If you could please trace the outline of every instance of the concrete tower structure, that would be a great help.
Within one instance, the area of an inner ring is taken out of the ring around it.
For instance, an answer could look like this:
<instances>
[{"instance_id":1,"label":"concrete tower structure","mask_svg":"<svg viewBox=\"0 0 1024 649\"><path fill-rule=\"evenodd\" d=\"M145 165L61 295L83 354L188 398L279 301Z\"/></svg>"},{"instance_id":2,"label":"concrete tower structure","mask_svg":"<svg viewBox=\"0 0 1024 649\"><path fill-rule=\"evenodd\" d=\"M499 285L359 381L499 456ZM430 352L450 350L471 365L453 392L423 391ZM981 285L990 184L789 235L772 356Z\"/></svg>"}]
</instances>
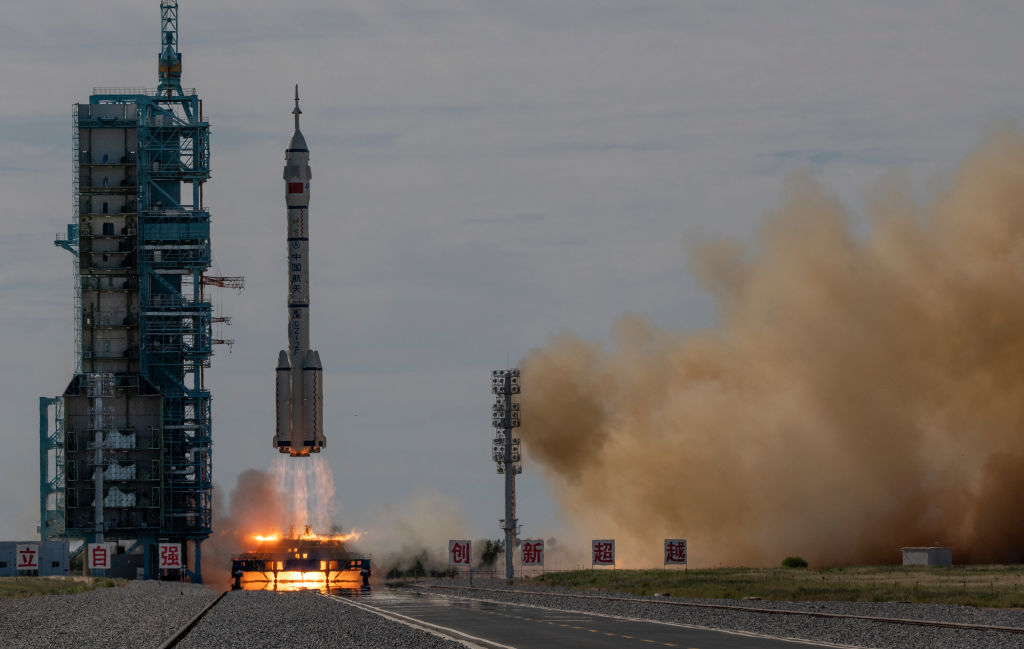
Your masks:
<instances>
[{"instance_id":1,"label":"concrete tower structure","mask_svg":"<svg viewBox=\"0 0 1024 649\"><path fill-rule=\"evenodd\" d=\"M203 185L210 176L209 126L195 90L180 86L182 66L178 45L178 6L175 0L161 1L161 38L157 88L95 88L88 102L74 105L74 221L57 244L75 254L75 323L76 359L73 377L61 396L40 401L41 536L131 541L143 550L142 569L147 578L156 572L158 542L190 543L194 553L186 569L193 581L201 581L200 544L212 531L211 395L202 378L214 349L212 304L204 296L204 285L241 287L243 279L207 277L211 257L210 214L203 203ZM56 429L49 433L47 409L56 405Z\"/></svg>"}]
</instances>

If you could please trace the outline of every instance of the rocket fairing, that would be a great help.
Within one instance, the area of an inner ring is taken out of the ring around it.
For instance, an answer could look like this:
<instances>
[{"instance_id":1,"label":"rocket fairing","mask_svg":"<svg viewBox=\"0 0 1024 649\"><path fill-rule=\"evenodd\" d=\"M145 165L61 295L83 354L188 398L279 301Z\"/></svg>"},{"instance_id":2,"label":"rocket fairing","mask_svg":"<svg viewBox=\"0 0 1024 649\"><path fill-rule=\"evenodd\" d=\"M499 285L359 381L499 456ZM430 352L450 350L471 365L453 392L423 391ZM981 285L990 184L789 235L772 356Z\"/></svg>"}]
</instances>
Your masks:
<instances>
[{"instance_id":1,"label":"rocket fairing","mask_svg":"<svg viewBox=\"0 0 1024 649\"><path fill-rule=\"evenodd\" d=\"M289 349L280 351L276 374L276 432L274 443L279 452L297 456L308 456L310 452L318 453L326 445L323 429L323 371L318 352L309 348L309 260L308 213L311 173L308 148L299 127L299 98L297 84L295 90L295 130L286 151L283 177L285 182L287 211L288 337Z\"/></svg>"}]
</instances>

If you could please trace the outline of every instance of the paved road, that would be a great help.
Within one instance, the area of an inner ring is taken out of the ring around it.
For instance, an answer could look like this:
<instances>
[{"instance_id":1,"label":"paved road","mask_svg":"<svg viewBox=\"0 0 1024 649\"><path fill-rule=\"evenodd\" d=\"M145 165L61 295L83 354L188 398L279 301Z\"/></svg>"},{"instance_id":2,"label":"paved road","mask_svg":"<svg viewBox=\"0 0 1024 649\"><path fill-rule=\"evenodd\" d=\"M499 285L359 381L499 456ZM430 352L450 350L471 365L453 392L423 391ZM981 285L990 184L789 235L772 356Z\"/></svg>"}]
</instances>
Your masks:
<instances>
[{"instance_id":1,"label":"paved road","mask_svg":"<svg viewBox=\"0 0 1024 649\"><path fill-rule=\"evenodd\" d=\"M345 603L387 614L398 621L417 624L487 649L562 649L566 647L585 647L597 649L623 649L661 647L677 647L685 649L792 649L824 646L820 644L780 640L720 631L711 631L645 621L638 621L507 604L492 603L377 589L368 597L346 599Z\"/></svg>"}]
</instances>

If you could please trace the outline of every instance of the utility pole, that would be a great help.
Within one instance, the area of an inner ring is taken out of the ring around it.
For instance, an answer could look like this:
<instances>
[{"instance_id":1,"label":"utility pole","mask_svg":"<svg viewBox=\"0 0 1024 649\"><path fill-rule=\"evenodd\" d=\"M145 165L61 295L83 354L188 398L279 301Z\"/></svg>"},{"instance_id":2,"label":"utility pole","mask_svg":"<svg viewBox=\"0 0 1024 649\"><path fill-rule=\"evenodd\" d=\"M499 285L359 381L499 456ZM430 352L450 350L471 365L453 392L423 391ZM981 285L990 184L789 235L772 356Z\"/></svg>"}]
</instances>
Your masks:
<instances>
[{"instance_id":1,"label":"utility pole","mask_svg":"<svg viewBox=\"0 0 1024 649\"><path fill-rule=\"evenodd\" d=\"M513 563L516 538L519 529L515 505L515 477L522 472L520 439L512 436L513 429L520 427L520 416L519 403L513 401L512 396L520 394L520 373L517 368L492 371L492 392L496 398L492 411L492 426L498 431L492 445L492 458L497 464L497 473L505 476L505 518L500 520L500 525L505 533L505 555L506 579L511 580L515 576Z\"/></svg>"}]
</instances>

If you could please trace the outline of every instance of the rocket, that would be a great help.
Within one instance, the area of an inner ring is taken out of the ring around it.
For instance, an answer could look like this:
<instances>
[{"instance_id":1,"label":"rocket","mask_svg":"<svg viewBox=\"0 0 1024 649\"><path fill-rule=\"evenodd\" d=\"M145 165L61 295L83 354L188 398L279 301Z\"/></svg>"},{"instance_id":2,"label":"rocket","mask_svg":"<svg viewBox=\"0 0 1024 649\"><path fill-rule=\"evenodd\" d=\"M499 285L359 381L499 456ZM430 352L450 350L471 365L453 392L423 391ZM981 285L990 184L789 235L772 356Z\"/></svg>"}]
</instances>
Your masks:
<instances>
[{"instance_id":1,"label":"rocket","mask_svg":"<svg viewBox=\"0 0 1024 649\"><path fill-rule=\"evenodd\" d=\"M323 370L318 352L309 348L309 207L311 173L308 148L299 126L299 97L297 84L295 88L294 132L285 154L284 178L286 189L287 221L288 331L288 350L280 350L276 374L276 432L274 444L281 453L288 453L292 456L308 456L310 452L318 453L325 445L323 426Z\"/></svg>"}]
</instances>

